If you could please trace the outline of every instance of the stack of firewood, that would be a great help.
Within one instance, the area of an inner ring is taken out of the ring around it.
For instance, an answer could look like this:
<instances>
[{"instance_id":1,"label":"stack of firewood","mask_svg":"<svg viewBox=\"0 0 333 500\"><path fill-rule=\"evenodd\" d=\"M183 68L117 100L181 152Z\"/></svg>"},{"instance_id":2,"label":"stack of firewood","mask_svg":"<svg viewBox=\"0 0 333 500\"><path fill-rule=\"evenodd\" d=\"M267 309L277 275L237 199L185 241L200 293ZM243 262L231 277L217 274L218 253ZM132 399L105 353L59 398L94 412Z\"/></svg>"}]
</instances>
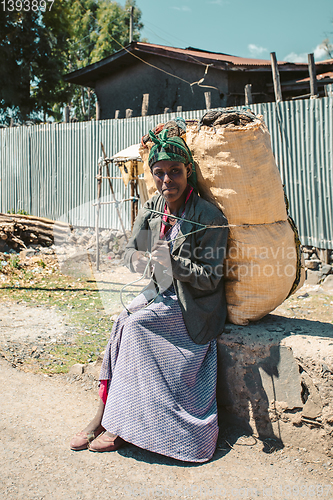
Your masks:
<instances>
[{"instance_id":1,"label":"stack of firewood","mask_svg":"<svg viewBox=\"0 0 333 500\"><path fill-rule=\"evenodd\" d=\"M58 243L68 234L68 225L60 222L56 222L52 220L32 216L13 214L6 214L0 213L0 251L4 251L5 247L19 251L32 244L44 246L48 246L54 243L55 236Z\"/></svg>"}]
</instances>

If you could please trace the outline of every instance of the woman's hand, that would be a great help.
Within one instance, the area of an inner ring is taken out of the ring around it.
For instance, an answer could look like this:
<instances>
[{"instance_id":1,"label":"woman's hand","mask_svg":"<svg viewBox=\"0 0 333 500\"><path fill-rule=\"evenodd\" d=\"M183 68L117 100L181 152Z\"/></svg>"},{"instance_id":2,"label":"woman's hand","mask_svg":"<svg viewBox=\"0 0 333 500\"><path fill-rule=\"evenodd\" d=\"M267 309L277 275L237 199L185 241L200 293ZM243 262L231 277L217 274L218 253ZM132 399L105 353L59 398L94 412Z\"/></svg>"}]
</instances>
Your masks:
<instances>
[{"instance_id":1,"label":"woman's hand","mask_svg":"<svg viewBox=\"0 0 333 500\"><path fill-rule=\"evenodd\" d=\"M144 252L140 251L135 251L137 252L134 252L131 258L131 262L134 270L137 273L141 273L142 275L146 268L148 262L148 258L146 257ZM148 275L149 277L149 272Z\"/></svg>"},{"instance_id":2,"label":"woman's hand","mask_svg":"<svg viewBox=\"0 0 333 500\"><path fill-rule=\"evenodd\" d=\"M153 261L154 261L169 269L170 268L171 270L171 263L169 246L167 242L165 241L159 241L153 246L151 254L152 260Z\"/></svg>"}]
</instances>

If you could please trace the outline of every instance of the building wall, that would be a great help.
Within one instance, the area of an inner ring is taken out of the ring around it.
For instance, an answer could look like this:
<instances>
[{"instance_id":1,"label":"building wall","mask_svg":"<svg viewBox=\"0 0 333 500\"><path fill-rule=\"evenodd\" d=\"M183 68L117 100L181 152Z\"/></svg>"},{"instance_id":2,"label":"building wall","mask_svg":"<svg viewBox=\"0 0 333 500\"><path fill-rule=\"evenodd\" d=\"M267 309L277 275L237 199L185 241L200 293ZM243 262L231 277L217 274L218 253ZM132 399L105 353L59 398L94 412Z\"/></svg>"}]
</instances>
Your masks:
<instances>
[{"instance_id":1,"label":"building wall","mask_svg":"<svg viewBox=\"0 0 333 500\"><path fill-rule=\"evenodd\" d=\"M211 107L227 106L228 82L227 72L209 68L205 80L201 85L208 85L217 88L207 88L196 85L192 85L149 66L139 61L130 67L118 70L116 74L107 77L97 82L95 88L101 107L101 119L107 119L114 118L116 109L120 111L119 118L125 118L126 108L133 109L133 116L141 116L142 95L149 92L149 104L148 115L163 113L166 106L175 112L178 106L182 106L184 111L202 109L206 108L204 92L211 91ZM150 63L190 83L197 82L204 77L206 65L193 64L147 54L144 58Z\"/></svg>"}]
</instances>

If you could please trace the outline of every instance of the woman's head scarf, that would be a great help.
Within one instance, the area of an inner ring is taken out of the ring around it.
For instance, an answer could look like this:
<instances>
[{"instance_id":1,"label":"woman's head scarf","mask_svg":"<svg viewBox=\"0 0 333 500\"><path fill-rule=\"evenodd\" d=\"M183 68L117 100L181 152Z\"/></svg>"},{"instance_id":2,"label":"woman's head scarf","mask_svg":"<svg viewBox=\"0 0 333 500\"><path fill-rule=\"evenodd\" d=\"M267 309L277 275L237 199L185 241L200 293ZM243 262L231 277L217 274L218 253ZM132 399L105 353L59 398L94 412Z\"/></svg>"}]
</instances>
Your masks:
<instances>
[{"instance_id":1,"label":"woman's head scarf","mask_svg":"<svg viewBox=\"0 0 333 500\"><path fill-rule=\"evenodd\" d=\"M192 167L192 173L187 182L192 186L195 191L197 191L197 179L194 161L190 150L183 139L180 136L168 137L168 129L164 129L157 137L152 130L149 131L149 135L154 144L150 151L148 162L151 170L156 162L163 160L175 161L180 162L186 165L191 163Z\"/></svg>"}]
</instances>

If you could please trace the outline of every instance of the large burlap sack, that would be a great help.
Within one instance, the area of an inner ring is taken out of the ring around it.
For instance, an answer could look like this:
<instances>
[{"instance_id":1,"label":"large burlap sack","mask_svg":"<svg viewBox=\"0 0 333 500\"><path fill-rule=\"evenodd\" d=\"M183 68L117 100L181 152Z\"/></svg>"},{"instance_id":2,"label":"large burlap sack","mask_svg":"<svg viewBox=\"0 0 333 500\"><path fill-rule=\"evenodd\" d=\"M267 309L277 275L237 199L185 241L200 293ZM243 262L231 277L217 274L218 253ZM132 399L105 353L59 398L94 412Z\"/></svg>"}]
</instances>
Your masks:
<instances>
[{"instance_id":1,"label":"large burlap sack","mask_svg":"<svg viewBox=\"0 0 333 500\"><path fill-rule=\"evenodd\" d=\"M298 288L304 283L305 276L304 265L300 276L300 250L295 241L295 233L289 221L284 198L283 187L271 148L269 132L261 117L256 117L254 121L245 126L231 127L210 127L202 126L199 132L196 124L190 124L187 129L187 142L196 163L199 191L202 196L216 205L224 212L230 225L230 229L225 267L226 296L229 320L236 324L245 325L251 320L257 320L264 316L281 304L295 286L296 276Z\"/></svg>"},{"instance_id":2,"label":"large burlap sack","mask_svg":"<svg viewBox=\"0 0 333 500\"><path fill-rule=\"evenodd\" d=\"M242 325L261 318L281 304L290 293L303 285L305 277L304 262L300 249L300 242L296 243L298 235L287 213L280 175L271 148L269 131L260 116L244 126L212 127L202 125L199 132L197 122L192 121L187 124L186 141L192 152L195 161L200 195L220 208L226 216L230 225L227 252L224 269L228 317L231 322ZM149 151L154 143L148 141L140 151L144 164L144 176L150 198L155 193L156 189L148 164Z\"/></svg>"}]
</instances>

